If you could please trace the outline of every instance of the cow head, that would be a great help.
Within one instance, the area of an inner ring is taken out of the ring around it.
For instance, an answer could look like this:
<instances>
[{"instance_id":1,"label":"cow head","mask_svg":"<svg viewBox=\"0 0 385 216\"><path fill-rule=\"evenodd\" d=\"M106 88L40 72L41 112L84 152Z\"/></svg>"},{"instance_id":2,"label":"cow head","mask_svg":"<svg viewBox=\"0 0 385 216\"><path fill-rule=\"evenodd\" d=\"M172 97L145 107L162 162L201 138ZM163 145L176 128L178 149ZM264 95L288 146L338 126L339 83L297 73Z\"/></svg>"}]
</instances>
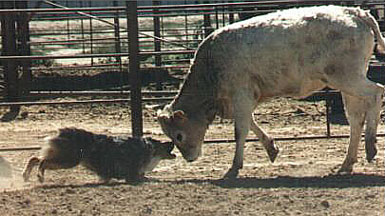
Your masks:
<instances>
[{"instance_id":1,"label":"cow head","mask_svg":"<svg viewBox=\"0 0 385 216\"><path fill-rule=\"evenodd\" d=\"M182 155L187 161L191 162L197 159L201 154L201 149L205 133L207 129L207 123L198 119L190 118L181 110L173 111L167 105L162 111L158 111L158 120L164 133L168 136L177 147L182 154Z\"/></svg>"}]
</instances>

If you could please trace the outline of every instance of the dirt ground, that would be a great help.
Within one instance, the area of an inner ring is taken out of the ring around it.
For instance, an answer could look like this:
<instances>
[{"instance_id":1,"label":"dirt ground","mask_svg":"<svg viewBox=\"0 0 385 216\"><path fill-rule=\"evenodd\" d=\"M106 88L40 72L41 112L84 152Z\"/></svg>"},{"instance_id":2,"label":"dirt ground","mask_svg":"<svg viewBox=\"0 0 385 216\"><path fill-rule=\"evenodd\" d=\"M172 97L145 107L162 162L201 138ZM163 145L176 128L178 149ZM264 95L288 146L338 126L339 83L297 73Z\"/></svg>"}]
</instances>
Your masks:
<instances>
[{"instance_id":1,"label":"dirt ground","mask_svg":"<svg viewBox=\"0 0 385 216\"><path fill-rule=\"evenodd\" d=\"M354 168L354 175L338 176L333 175L345 156L349 139L323 139L292 141L277 141L281 151L275 163L270 163L267 156L260 143L246 143L244 167L236 180L223 180L222 177L231 164L234 153L234 143L204 144L203 149L204 154L196 162L186 163L176 148L177 159L161 162L154 171L148 174L149 181L135 185L116 180L109 184L99 184L98 179L93 173L81 167L68 170L47 171L45 184L38 183L34 172L30 182L24 183L21 179L21 172L26 161L30 156L38 155L38 151L12 151L0 152L2 159L0 163L0 210L3 215L259 215L376 215L383 216L385 207L384 138L379 136L378 143L379 152L374 163L365 162L363 143L359 150L359 161ZM41 144L44 137L54 134L59 127L74 126L95 132L113 135L129 135L131 131L130 115L127 103L111 105L94 104L88 105L54 106L40 106L22 107L22 115L14 121L0 123L0 148L11 147L36 146ZM281 99L261 106L256 113L260 125L274 137L283 137L325 135L326 131L324 102L303 102L287 99ZM233 127L231 122L215 120L206 135L206 139L221 138L233 138ZM145 135L167 141L154 117L156 112L145 109ZM348 134L348 125L332 124L332 134ZM382 122L378 131L384 133L384 126ZM250 133L250 138L256 137Z\"/></svg>"}]
</instances>

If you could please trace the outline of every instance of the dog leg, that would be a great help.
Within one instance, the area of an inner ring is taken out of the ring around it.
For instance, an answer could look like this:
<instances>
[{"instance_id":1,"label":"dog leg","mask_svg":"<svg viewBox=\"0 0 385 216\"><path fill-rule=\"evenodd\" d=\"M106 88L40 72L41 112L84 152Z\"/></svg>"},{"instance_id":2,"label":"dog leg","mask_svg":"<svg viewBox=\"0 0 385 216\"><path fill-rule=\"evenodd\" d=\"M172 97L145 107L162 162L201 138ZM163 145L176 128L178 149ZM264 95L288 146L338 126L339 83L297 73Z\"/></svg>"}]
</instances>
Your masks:
<instances>
[{"instance_id":1,"label":"dog leg","mask_svg":"<svg viewBox=\"0 0 385 216\"><path fill-rule=\"evenodd\" d=\"M32 169L39 164L40 160L38 157L31 157L28 161L23 171L22 175L25 182L27 182L29 179Z\"/></svg>"}]
</instances>

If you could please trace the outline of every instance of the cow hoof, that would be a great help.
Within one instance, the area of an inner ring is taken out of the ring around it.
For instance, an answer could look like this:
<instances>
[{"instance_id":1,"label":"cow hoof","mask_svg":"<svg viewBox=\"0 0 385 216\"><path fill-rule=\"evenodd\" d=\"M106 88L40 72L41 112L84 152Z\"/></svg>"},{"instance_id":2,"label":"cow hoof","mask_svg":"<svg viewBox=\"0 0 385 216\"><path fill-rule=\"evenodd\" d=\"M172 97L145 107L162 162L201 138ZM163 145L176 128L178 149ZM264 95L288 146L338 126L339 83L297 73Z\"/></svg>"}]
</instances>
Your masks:
<instances>
[{"instance_id":1,"label":"cow hoof","mask_svg":"<svg viewBox=\"0 0 385 216\"><path fill-rule=\"evenodd\" d=\"M269 158L272 163L274 163L275 160L279 152L279 148L275 146L274 147L274 148L269 149L268 154Z\"/></svg>"},{"instance_id":2,"label":"cow hoof","mask_svg":"<svg viewBox=\"0 0 385 216\"><path fill-rule=\"evenodd\" d=\"M352 167L342 167L337 171L337 175L350 175L352 173L353 169Z\"/></svg>"},{"instance_id":3,"label":"cow hoof","mask_svg":"<svg viewBox=\"0 0 385 216\"><path fill-rule=\"evenodd\" d=\"M239 172L239 169L237 169L231 168L224 176L223 178L226 179L234 179L238 176Z\"/></svg>"},{"instance_id":4,"label":"cow hoof","mask_svg":"<svg viewBox=\"0 0 385 216\"><path fill-rule=\"evenodd\" d=\"M377 149L374 147L370 148L366 147L366 158L369 163L372 162L377 153Z\"/></svg>"},{"instance_id":5,"label":"cow hoof","mask_svg":"<svg viewBox=\"0 0 385 216\"><path fill-rule=\"evenodd\" d=\"M27 173L23 173L23 178L24 182L28 182L29 180L29 175Z\"/></svg>"},{"instance_id":6,"label":"cow hoof","mask_svg":"<svg viewBox=\"0 0 385 216\"><path fill-rule=\"evenodd\" d=\"M41 183L45 182L44 181L44 177L40 175L38 175L38 181Z\"/></svg>"}]
</instances>

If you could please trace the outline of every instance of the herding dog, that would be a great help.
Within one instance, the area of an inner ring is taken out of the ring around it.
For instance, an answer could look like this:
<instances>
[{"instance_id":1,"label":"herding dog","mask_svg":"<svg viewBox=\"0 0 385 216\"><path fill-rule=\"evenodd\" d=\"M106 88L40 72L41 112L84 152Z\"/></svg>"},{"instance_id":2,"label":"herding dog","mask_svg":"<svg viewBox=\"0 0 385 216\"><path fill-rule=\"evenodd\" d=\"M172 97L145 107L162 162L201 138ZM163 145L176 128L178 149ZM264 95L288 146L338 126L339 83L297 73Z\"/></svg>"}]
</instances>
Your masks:
<instances>
[{"instance_id":1,"label":"herding dog","mask_svg":"<svg viewBox=\"0 0 385 216\"><path fill-rule=\"evenodd\" d=\"M38 165L38 178L41 183L44 181L44 174L45 170L64 169L72 168L80 164L97 174L102 182L107 183L111 178L124 179L128 182L137 181L144 178L144 173L153 170L158 163L163 159L173 159L177 156L171 153L174 146L169 142L165 143L149 138L129 138L115 137L92 133L81 129L71 128L64 128L59 130L58 136L47 138L47 145L42 148L42 157L31 157L28 162L23 172L24 181L28 181L32 168Z\"/></svg>"}]
</instances>

